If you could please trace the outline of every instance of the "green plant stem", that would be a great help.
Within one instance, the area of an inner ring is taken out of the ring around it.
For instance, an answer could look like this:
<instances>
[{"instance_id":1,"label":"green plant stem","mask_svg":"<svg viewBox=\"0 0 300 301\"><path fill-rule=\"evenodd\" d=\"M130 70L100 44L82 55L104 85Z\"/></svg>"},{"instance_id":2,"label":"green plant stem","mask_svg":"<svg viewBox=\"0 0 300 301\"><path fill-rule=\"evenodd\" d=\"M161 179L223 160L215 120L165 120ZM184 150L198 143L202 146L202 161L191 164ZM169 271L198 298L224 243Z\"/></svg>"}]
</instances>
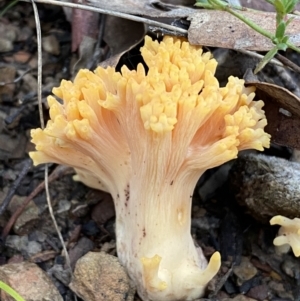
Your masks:
<instances>
[{"instance_id":1,"label":"green plant stem","mask_svg":"<svg viewBox=\"0 0 300 301\"><path fill-rule=\"evenodd\" d=\"M258 26L258 25L247 18L245 17L241 14L235 11L228 7L224 9L224 10L230 13L245 23L253 29L262 35L268 38L274 43L274 41L276 38L273 34L265 30ZM294 45L294 44L289 41L287 41L286 44L288 47L299 53L300 53L300 49Z\"/></svg>"},{"instance_id":2,"label":"green plant stem","mask_svg":"<svg viewBox=\"0 0 300 301\"><path fill-rule=\"evenodd\" d=\"M12 7L16 4L18 4L16 3L20 0L14 0L6 6L0 13L0 18L3 17L4 14Z\"/></svg>"},{"instance_id":3,"label":"green plant stem","mask_svg":"<svg viewBox=\"0 0 300 301\"><path fill-rule=\"evenodd\" d=\"M226 11L233 15L242 21L250 27L262 35L272 40L272 42L275 38L275 36L271 33L265 30L249 19L247 18L243 15L233 10L229 7L225 7L224 10L225 11Z\"/></svg>"},{"instance_id":4,"label":"green plant stem","mask_svg":"<svg viewBox=\"0 0 300 301\"><path fill-rule=\"evenodd\" d=\"M287 40L286 44L289 48L299 53L300 53L300 49L292 43L288 41Z\"/></svg>"},{"instance_id":5,"label":"green plant stem","mask_svg":"<svg viewBox=\"0 0 300 301\"><path fill-rule=\"evenodd\" d=\"M17 301L25 301L19 294L8 285L1 281L0 282L0 289L2 289L3 290Z\"/></svg>"}]
</instances>

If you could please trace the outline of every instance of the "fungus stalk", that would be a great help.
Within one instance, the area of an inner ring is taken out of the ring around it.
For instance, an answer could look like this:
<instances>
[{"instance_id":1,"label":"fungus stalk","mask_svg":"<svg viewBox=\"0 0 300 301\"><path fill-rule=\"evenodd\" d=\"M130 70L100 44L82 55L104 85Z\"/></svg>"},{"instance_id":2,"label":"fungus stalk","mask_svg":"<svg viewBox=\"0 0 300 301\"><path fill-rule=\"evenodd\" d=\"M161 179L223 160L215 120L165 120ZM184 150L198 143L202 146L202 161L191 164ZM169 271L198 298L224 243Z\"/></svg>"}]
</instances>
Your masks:
<instances>
[{"instance_id":1,"label":"fungus stalk","mask_svg":"<svg viewBox=\"0 0 300 301\"><path fill-rule=\"evenodd\" d=\"M94 73L87 70L81 70L73 82L62 81L61 86L53 90L54 94L63 100L62 105L52 96L48 97L51 119L44 130L38 129L32 131L32 139L37 151L30 154L35 164L51 162L73 166L77 173L76 179L92 187L105 190L112 194L116 210L116 232L118 257L137 287L138 293L144 301L162 301L193 300L203 295L207 284L219 270L221 257L217 251L208 264L200 248L196 247L190 234L192 193L197 181L204 171L235 158L239 150L252 148L259 150L269 146L270 137L262 130L266 124L262 101L254 101L254 88L244 88L244 81L230 76L227 86L221 89L214 75L217 63L209 53L203 53L201 47L190 46L188 42L166 36L161 44L146 37L141 53L149 69L147 73L141 64L133 72L123 66L120 73L111 68L97 68Z\"/></svg>"}]
</instances>

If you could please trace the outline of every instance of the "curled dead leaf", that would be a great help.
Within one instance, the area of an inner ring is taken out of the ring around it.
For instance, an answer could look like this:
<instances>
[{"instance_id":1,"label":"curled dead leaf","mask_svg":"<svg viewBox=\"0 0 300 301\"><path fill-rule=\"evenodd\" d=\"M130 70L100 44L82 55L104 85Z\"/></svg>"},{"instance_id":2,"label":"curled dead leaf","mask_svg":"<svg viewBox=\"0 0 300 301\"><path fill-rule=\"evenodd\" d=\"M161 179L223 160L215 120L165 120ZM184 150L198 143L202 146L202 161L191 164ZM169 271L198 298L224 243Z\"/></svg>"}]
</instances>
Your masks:
<instances>
[{"instance_id":1,"label":"curled dead leaf","mask_svg":"<svg viewBox=\"0 0 300 301\"><path fill-rule=\"evenodd\" d=\"M77 50L82 42L83 38L85 37L89 37L94 40L98 39L97 38L98 32L99 14L94 12L78 9L73 9L72 18L72 50L73 52ZM72 1L78 3L82 3L82 0L81 1L77 0ZM87 4L87 0L83 0L83 4Z\"/></svg>"},{"instance_id":2,"label":"curled dead leaf","mask_svg":"<svg viewBox=\"0 0 300 301\"><path fill-rule=\"evenodd\" d=\"M266 130L272 137L272 142L282 145L298 149L300 149L300 98L295 95L285 88L270 83L260 82L246 81L247 86L255 86L257 98L263 100L265 104L264 108L268 122Z\"/></svg>"},{"instance_id":3,"label":"curled dead leaf","mask_svg":"<svg viewBox=\"0 0 300 301\"><path fill-rule=\"evenodd\" d=\"M112 66L116 67L122 55L127 52L133 48L142 41L146 32L145 25L141 23L108 15L105 21L105 31L103 39L106 42L110 49L110 53L111 57L104 61L99 64L103 67Z\"/></svg>"}]
</instances>

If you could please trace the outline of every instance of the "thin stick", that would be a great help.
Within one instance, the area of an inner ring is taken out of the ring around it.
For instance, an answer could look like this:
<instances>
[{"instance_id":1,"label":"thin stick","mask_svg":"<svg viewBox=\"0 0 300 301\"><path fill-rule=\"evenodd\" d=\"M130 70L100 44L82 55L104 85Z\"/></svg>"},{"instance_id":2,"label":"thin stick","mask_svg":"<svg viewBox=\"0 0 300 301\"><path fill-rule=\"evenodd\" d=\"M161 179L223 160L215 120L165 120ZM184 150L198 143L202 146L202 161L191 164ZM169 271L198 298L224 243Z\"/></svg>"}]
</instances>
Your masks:
<instances>
[{"instance_id":1,"label":"thin stick","mask_svg":"<svg viewBox=\"0 0 300 301\"><path fill-rule=\"evenodd\" d=\"M32 162L30 159L26 159L25 162L24 166L15 182L12 185L6 196L0 206L0 216L1 216L9 204L16 191L16 190L23 179L26 175L28 171L31 167L32 166Z\"/></svg>"},{"instance_id":2,"label":"thin stick","mask_svg":"<svg viewBox=\"0 0 300 301\"><path fill-rule=\"evenodd\" d=\"M43 116L42 97L42 40L41 29L38 12L36 5L34 0L31 0L33 8L35 18L37 35L38 53L38 98L40 118L41 124L41 128L44 129L45 125ZM61 233L58 227L53 211L49 190L48 167L47 163L45 166L45 188L46 196L49 212L56 230L63 249L66 260L66 263L72 274L72 269L71 267L69 255Z\"/></svg>"},{"instance_id":3,"label":"thin stick","mask_svg":"<svg viewBox=\"0 0 300 301\"><path fill-rule=\"evenodd\" d=\"M237 51L244 54L261 60L264 56L256 52L246 50L242 49L237 49L239 50L235 50ZM276 59L271 59L269 63L282 67L284 67L284 66L281 62Z\"/></svg>"},{"instance_id":4,"label":"thin stick","mask_svg":"<svg viewBox=\"0 0 300 301\"><path fill-rule=\"evenodd\" d=\"M300 66L299 66L284 56L280 54L277 53L275 56L276 59L280 61L280 62L294 71L298 73L300 73Z\"/></svg>"},{"instance_id":5,"label":"thin stick","mask_svg":"<svg viewBox=\"0 0 300 301\"><path fill-rule=\"evenodd\" d=\"M45 125L43 115L42 92L42 44L41 39L42 41L41 34L41 27L37 8L35 3L34 0L31 0L33 8L36 26L37 40L38 62L37 73L38 71L37 78L37 92L38 104L40 120L41 127L43 130Z\"/></svg>"},{"instance_id":6,"label":"thin stick","mask_svg":"<svg viewBox=\"0 0 300 301\"><path fill-rule=\"evenodd\" d=\"M22 205L19 207L17 209L10 218L6 225L5 226L0 237L4 240L10 231L15 222L24 210L31 200L39 194L45 187L45 181L44 181L38 185L31 193L29 196L27 196ZM49 177L49 182L51 182L62 176L62 175L71 168L67 167L58 165L60 166L56 167Z\"/></svg>"},{"instance_id":7,"label":"thin stick","mask_svg":"<svg viewBox=\"0 0 300 301\"><path fill-rule=\"evenodd\" d=\"M174 26L156 21L137 16L132 15L124 13L95 7L81 4L71 3L62 1L54 0L35 0L36 3L42 3L55 5L67 7L80 9L87 10L94 12L98 12L104 14L106 14L122 18L127 19L138 22L140 22L153 26L164 28L171 31L175 33L181 33L187 36L188 31L184 29ZM26 2L32 1L34 0L20 0Z\"/></svg>"},{"instance_id":8,"label":"thin stick","mask_svg":"<svg viewBox=\"0 0 300 301\"><path fill-rule=\"evenodd\" d=\"M6 86L4 85L14 84L18 82L27 74L33 70L31 69L27 69L29 70L23 71L25 72L18 77L12 81L8 82L0 82L0 86ZM1 66L0 69L1 71Z\"/></svg>"}]
</instances>

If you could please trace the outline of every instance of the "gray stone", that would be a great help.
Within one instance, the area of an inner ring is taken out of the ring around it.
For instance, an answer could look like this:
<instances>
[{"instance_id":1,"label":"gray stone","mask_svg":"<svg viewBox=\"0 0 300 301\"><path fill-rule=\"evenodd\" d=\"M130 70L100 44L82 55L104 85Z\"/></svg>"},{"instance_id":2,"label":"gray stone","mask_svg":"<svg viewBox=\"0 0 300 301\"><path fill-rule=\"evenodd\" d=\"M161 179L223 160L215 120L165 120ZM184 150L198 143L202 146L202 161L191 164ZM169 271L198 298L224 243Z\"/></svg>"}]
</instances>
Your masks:
<instances>
[{"instance_id":1,"label":"gray stone","mask_svg":"<svg viewBox=\"0 0 300 301\"><path fill-rule=\"evenodd\" d=\"M237 199L241 205L246 206L253 217L262 222L269 223L270 218L276 215L282 215L286 217L292 218L300 216L300 164L276 157L268 156L260 154L250 154L242 156L236 160L230 173L230 180L236 194Z\"/></svg>"},{"instance_id":2,"label":"gray stone","mask_svg":"<svg viewBox=\"0 0 300 301\"><path fill-rule=\"evenodd\" d=\"M26 249L26 252L28 256L32 256L42 251L42 247L41 244L35 241L29 241Z\"/></svg>"},{"instance_id":3,"label":"gray stone","mask_svg":"<svg viewBox=\"0 0 300 301\"><path fill-rule=\"evenodd\" d=\"M20 252L26 250L28 242L28 236L26 235L22 236L14 235L8 235L5 242L5 246Z\"/></svg>"}]
</instances>

